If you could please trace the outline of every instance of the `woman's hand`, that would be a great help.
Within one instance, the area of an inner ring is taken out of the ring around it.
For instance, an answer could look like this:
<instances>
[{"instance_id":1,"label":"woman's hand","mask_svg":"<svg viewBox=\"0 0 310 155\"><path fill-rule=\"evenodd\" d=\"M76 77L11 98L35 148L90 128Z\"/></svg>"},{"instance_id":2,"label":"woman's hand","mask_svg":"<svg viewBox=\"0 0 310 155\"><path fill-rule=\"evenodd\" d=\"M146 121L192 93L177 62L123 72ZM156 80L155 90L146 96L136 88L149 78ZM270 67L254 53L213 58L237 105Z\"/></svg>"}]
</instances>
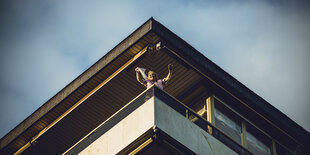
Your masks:
<instances>
[{"instance_id":1,"label":"woman's hand","mask_svg":"<svg viewBox=\"0 0 310 155\"><path fill-rule=\"evenodd\" d=\"M168 65L168 70L171 71L173 70L173 65L171 64Z\"/></svg>"}]
</instances>

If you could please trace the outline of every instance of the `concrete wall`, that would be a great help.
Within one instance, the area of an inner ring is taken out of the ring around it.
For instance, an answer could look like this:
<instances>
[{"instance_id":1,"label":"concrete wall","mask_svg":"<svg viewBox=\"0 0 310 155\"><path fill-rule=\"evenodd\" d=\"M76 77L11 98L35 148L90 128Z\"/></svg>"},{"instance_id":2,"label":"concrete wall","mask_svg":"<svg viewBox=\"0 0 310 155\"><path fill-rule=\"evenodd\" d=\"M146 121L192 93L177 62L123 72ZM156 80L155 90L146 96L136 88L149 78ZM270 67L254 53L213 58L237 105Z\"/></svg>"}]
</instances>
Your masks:
<instances>
[{"instance_id":1,"label":"concrete wall","mask_svg":"<svg viewBox=\"0 0 310 155\"><path fill-rule=\"evenodd\" d=\"M237 154L230 149L219 141L197 126L193 123L157 98L152 97L152 98L130 114L117 124L104 134L83 150L80 154L116 154L144 133L155 125L160 129L185 146L194 152L198 154L205 154L232 155Z\"/></svg>"},{"instance_id":2,"label":"concrete wall","mask_svg":"<svg viewBox=\"0 0 310 155\"><path fill-rule=\"evenodd\" d=\"M100 154L105 154L109 155L109 154L113 155L117 153L136 139L148 130L154 126L154 98L151 98L137 109L122 120L103 135L92 143L92 144L87 147L81 152L79 154L85 155Z\"/></svg>"},{"instance_id":3,"label":"concrete wall","mask_svg":"<svg viewBox=\"0 0 310 155\"><path fill-rule=\"evenodd\" d=\"M173 138L181 143L194 152L198 154L203 154L224 155L238 155L236 153L206 132L183 116L165 104L159 99L155 98L155 123L157 127L169 135Z\"/></svg>"}]
</instances>

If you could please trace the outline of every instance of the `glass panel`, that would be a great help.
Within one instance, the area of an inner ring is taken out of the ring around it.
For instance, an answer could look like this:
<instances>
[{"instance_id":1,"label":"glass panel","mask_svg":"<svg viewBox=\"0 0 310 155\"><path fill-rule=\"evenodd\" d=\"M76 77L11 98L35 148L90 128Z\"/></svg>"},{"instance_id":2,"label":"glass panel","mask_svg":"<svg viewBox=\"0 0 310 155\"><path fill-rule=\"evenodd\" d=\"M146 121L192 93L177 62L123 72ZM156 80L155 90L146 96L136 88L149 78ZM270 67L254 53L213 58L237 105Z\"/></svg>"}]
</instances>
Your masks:
<instances>
[{"instance_id":1,"label":"glass panel","mask_svg":"<svg viewBox=\"0 0 310 155\"><path fill-rule=\"evenodd\" d=\"M205 101L203 102L199 102L196 104L190 107L192 109L199 115L204 118L207 119L207 113L206 106L206 102Z\"/></svg>"},{"instance_id":2,"label":"glass panel","mask_svg":"<svg viewBox=\"0 0 310 155\"><path fill-rule=\"evenodd\" d=\"M251 132L252 131L248 132L248 130L246 135L247 143L247 147L250 151L256 155L270 155L271 153L270 148L264 143L260 140L259 141L258 137L256 133L254 137L253 131Z\"/></svg>"},{"instance_id":3,"label":"glass panel","mask_svg":"<svg viewBox=\"0 0 310 155\"><path fill-rule=\"evenodd\" d=\"M293 155L293 154L283 147L278 144L276 144L276 155Z\"/></svg>"},{"instance_id":4,"label":"glass panel","mask_svg":"<svg viewBox=\"0 0 310 155\"><path fill-rule=\"evenodd\" d=\"M239 118L233 115L235 114L227 108L222 105L221 106L219 101L216 102L215 103L215 111L214 109L215 115L215 126L217 127L225 133L234 140L240 144L241 144L241 133L242 131L240 123L241 122Z\"/></svg>"}]
</instances>

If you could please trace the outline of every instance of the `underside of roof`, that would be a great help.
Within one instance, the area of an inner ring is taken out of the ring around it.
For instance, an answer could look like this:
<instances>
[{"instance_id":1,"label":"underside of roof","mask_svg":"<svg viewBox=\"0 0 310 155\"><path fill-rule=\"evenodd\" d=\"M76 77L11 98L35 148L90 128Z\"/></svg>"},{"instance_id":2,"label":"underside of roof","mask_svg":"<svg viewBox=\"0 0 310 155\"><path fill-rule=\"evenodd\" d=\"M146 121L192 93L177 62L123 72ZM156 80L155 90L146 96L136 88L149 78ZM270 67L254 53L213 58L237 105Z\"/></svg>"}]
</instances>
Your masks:
<instances>
[{"instance_id":1,"label":"underside of roof","mask_svg":"<svg viewBox=\"0 0 310 155\"><path fill-rule=\"evenodd\" d=\"M109 117L143 91L145 88L140 84L136 80L134 68L138 66L147 68L158 73L159 77L162 78L167 75L167 64L173 64L175 71L165 90L167 92L187 105L195 104L197 102L203 102L202 96L206 96L211 88L216 91L226 91L228 95L222 95L228 100L232 100L239 104L240 110L244 107L250 109L254 109L259 116L244 113L254 120L260 119L269 121L269 124L264 123L260 124L265 127L267 131L270 126L277 127L292 138L303 145L309 138L309 133L285 115L231 76L176 35L152 18L151 18L98 61L92 66L69 84L5 136L1 139L0 144L1 152L12 154L16 152L27 145L33 146L25 150L24 154L30 153L34 150L39 149L43 149L48 150L53 148L47 146L57 146L58 150L49 150L52 152L58 154L67 149ZM149 48L160 41L166 46L158 51Z\"/></svg>"}]
</instances>

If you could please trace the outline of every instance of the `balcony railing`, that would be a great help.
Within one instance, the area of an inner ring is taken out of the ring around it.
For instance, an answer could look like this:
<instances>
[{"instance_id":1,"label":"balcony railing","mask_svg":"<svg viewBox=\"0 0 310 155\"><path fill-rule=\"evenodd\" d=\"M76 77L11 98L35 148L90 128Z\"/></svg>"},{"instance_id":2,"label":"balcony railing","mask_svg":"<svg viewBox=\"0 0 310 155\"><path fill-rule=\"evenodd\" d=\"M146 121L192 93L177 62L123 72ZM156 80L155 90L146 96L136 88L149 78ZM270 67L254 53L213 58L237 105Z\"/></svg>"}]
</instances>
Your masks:
<instances>
[{"instance_id":1,"label":"balcony railing","mask_svg":"<svg viewBox=\"0 0 310 155\"><path fill-rule=\"evenodd\" d=\"M87 135L72 147L63 154L76 154L83 150L82 149L91 144L93 140L98 138L127 116L132 112L142 105L149 99L154 96L162 101L176 111L193 122L195 124L208 133L220 141L234 151L239 154L244 155L251 155L251 153L241 145L233 140L228 136L214 126L204 118L199 115L191 109L179 101L175 98L159 88L153 85L153 86L144 91L108 119Z\"/></svg>"},{"instance_id":2,"label":"balcony railing","mask_svg":"<svg viewBox=\"0 0 310 155\"><path fill-rule=\"evenodd\" d=\"M161 100L166 104L188 119L192 120L194 119L193 123L195 124L208 133L239 154L246 155L251 155L251 153L241 145L233 140L228 136L217 128L204 118L182 103L175 98L170 95L163 90L155 86L149 89L153 89L154 95L155 96Z\"/></svg>"}]
</instances>

